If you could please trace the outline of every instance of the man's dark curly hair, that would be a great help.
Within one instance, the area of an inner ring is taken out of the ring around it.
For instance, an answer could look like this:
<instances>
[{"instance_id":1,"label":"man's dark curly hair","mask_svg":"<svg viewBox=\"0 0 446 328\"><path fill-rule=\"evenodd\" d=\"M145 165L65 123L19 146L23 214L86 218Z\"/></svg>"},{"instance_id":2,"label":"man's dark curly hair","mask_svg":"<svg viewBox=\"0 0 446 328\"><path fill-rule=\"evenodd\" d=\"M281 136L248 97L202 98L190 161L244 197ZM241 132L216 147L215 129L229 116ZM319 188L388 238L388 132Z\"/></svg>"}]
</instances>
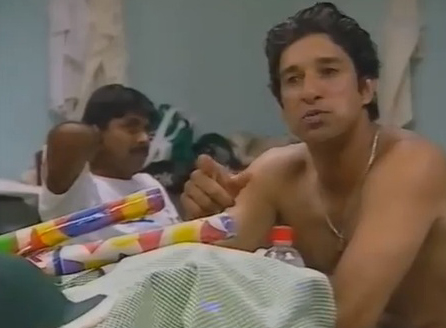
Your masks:
<instances>
[{"instance_id":1,"label":"man's dark curly hair","mask_svg":"<svg viewBox=\"0 0 446 328\"><path fill-rule=\"evenodd\" d=\"M339 10L334 4L327 2L321 2L300 11L285 21L272 28L267 35L265 50L269 65L270 87L273 94L281 104L280 89L279 66L282 53L292 44L296 41L304 37L312 34L321 33L328 35L332 41L342 48L352 60L359 80L367 79L377 79L379 75L379 66L380 66L375 43L372 41L369 33L360 27L356 21ZM379 118L379 114L376 97L366 107L370 120L374 121Z\"/></svg>"},{"instance_id":2,"label":"man's dark curly hair","mask_svg":"<svg viewBox=\"0 0 446 328\"><path fill-rule=\"evenodd\" d=\"M151 130L155 129L160 120L160 115L152 101L146 96L138 90L118 84L110 84L97 88L92 94L87 102L82 119L82 123L89 125L95 125L101 129L106 129L111 120L122 117L129 113L138 114L148 119Z\"/></svg>"}]
</instances>

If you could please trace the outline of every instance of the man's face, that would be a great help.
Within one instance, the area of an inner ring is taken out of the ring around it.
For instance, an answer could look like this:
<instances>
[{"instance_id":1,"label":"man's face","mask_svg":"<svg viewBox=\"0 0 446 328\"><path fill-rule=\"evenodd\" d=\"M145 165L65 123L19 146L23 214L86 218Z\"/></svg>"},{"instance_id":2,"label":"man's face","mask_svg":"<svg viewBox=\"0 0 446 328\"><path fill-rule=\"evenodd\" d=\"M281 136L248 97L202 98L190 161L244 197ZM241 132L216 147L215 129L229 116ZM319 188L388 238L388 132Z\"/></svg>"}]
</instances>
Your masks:
<instances>
[{"instance_id":1,"label":"man's face","mask_svg":"<svg viewBox=\"0 0 446 328\"><path fill-rule=\"evenodd\" d=\"M279 68L281 91L281 98L284 117L292 132L305 142L323 141L332 138L344 132L354 125L361 118L367 118L367 110L362 110L363 106L372 100L374 92L374 82L369 80L359 85L353 62L348 55L325 34L312 34L296 41L285 50L281 57Z\"/></svg>"},{"instance_id":2,"label":"man's face","mask_svg":"<svg viewBox=\"0 0 446 328\"><path fill-rule=\"evenodd\" d=\"M121 174L132 175L138 172L142 167L148 155L150 138L149 129L149 122L147 118L137 114L129 113L120 118L112 119L109 123L107 127L102 133L102 151L99 151L110 166Z\"/></svg>"}]
</instances>

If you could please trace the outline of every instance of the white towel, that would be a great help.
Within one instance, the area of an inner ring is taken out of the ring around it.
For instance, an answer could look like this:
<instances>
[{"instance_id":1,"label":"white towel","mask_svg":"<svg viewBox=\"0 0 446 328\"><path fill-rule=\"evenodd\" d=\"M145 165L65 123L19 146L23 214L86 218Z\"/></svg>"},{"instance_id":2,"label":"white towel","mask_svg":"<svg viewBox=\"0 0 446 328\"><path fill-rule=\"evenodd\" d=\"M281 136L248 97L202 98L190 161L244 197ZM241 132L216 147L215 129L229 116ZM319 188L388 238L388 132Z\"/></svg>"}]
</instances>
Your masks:
<instances>
[{"instance_id":1,"label":"white towel","mask_svg":"<svg viewBox=\"0 0 446 328\"><path fill-rule=\"evenodd\" d=\"M384 41L381 53L381 58L383 63L379 85L379 104L381 117L380 122L384 124L399 126L403 126L411 121L413 116L412 111L411 78L411 59L419 55L418 48L421 36L421 27L418 6L418 0L389 0L384 33Z\"/></svg>"}]
</instances>

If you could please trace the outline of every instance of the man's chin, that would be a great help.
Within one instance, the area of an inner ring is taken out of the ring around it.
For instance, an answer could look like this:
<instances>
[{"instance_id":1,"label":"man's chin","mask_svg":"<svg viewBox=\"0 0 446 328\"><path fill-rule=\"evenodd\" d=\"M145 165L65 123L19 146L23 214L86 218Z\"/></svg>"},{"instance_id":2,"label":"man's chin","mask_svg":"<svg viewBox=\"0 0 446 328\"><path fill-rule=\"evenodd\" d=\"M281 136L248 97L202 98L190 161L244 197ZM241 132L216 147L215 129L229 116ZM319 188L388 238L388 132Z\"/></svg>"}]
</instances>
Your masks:
<instances>
[{"instance_id":1,"label":"man's chin","mask_svg":"<svg viewBox=\"0 0 446 328\"><path fill-rule=\"evenodd\" d=\"M131 165L129 167L129 171L133 172L133 174L135 174L142 171L145 167L145 159L143 160L133 160Z\"/></svg>"},{"instance_id":2,"label":"man's chin","mask_svg":"<svg viewBox=\"0 0 446 328\"><path fill-rule=\"evenodd\" d=\"M321 127L321 128L302 131L298 131L300 132L295 134L301 141L306 143L309 144L316 144L328 142L334 139L338 136L338 133L327 127Z\"/></svg>"}]
</instances>

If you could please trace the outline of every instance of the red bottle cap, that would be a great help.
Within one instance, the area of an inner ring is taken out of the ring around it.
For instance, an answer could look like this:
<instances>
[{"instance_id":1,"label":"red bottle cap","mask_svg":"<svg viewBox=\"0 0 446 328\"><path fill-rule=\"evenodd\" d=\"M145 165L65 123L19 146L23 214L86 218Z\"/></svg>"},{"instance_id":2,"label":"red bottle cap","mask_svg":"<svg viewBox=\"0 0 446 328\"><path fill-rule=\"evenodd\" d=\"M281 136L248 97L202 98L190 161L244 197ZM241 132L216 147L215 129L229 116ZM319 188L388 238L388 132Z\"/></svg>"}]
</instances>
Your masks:
<instances>
[{"instance_id":1,"label":"red bottle cap","mask_svg":"<svg viewBox=\"0 0 446 328\"><path fill-rule=\"evenodd\" d=\"M292 243L293 241L293 231L291 227L287 226L274 226L271 232L271 240L273 243L277 242L281 242Z\"/></svg>"}]
</instances>

